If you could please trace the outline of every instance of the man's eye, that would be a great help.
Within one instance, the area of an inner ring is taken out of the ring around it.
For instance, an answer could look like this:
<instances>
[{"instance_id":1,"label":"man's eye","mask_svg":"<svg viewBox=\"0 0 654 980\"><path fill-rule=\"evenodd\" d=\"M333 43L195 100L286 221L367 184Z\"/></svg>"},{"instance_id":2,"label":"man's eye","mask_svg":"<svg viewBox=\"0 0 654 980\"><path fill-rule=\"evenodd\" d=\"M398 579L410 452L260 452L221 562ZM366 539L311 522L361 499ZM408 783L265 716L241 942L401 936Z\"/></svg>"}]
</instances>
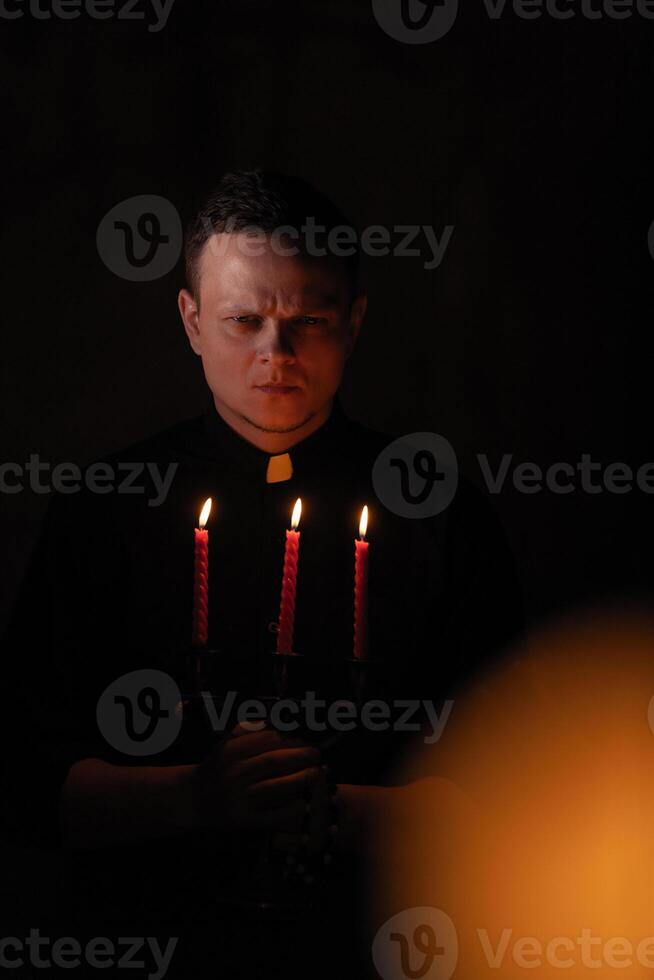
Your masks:
<instances>
[{"instance_id":1,"label":"man's eye","mask_svg":"<svg viewBox=\"0 0 654 980\"><path fill-rule=\"evenodd\" d=\"M228 318L236 322L245 324L254 322L255 318L251 316L247 315L236 315Z\"/></svg>"},{"instance_id":2,"label":"man's eye","mask_svg":"<svg viewBox=\"0 0 654 980\"><path fill-rule=\"evenodd\" d=\"M317 325L319 322L319 318L310 316L303 316L298 318L298 322L304 325L311 326Z\"/></svg>"}]
</instances>

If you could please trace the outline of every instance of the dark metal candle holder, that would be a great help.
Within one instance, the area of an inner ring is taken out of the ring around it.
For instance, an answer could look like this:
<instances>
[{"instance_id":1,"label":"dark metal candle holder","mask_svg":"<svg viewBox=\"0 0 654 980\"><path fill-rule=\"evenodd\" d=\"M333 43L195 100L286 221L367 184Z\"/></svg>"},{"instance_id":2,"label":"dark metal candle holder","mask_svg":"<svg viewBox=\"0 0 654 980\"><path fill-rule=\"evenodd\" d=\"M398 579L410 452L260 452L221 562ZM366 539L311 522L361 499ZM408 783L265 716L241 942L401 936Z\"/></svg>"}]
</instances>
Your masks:
<instances>
[{"instance_id":1,"label":"dark metal candle holder","mask_svg":"<svg viewBox=\"0 0 654 980\"><path fill-rule=\"evenodd\" d=\"M298 653L282 654L271 652L259 658L236 657L214 648L193 648L187 653L182 682L184 693L184 726L187 730L187 747L200 758L208 752L217 739L225 738L236 723L239 707L245 700L255 699L265 704L268 717L274 705L282 700L300 702L309 691L328 704L338 700L348 700L360 707L376 686L374 665L368 660L338 658L319 660ZM217 883L213 893L218 903L233 908L240 908L267 917L296 918L321 901L320 884L307 885L284 877L286 856L272 847L272 840L262 842L258 858L247 858L240 878L222 893ZM318 733L301 720L298 729L288 733L290 737L298 736L320 748L325 762L336 765L350 754L349 741L359 729L349 732L330 730ZM235 695L234 703L222 731L216 732L211 724L207 698L219 715L232 691Z\"/></svg>"}]
</instances>

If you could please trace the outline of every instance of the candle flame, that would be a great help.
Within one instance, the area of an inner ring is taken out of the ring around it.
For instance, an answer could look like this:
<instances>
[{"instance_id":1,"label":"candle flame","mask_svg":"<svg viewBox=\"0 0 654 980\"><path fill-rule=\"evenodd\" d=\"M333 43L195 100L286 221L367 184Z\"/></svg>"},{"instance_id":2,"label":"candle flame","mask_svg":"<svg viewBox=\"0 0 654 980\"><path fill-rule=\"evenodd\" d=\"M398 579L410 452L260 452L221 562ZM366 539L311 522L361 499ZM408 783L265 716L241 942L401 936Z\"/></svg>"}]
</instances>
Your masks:
<instances>
[{"instance_id":1,"label":"candle flame","mask_svg":"<svg viewBox=\"0 0 654 980\"><path fill-rule=\"evenodd\" d=\"M361 539L364 539L366 535L368 523L368 507L367 505L362 508L360 521L359 526L359 535Z\"/></svg>"},{"instance_id":2,"label":"candle flame","mask_svg":"<svg viewBox=\"0 0 654 980\"><path fill-rule=\"evenodd\" d=\"M212 505L212 498L208 498L205 503L201 511L198 525L200 529L204 528L208 520L211 511Z\"/></svg>"},{"instance_id":3,"label":"candle flame","mask_svg":"<svg viewBox=\"0 0 654 980\"><path fill-rule=\"evenodd\" d=\"M300 498L298 498L295 504L292 515L291 524L291 529L296 530L299 524L300 520L302 507L302 503Z\"/></svg>"}]
</instances>

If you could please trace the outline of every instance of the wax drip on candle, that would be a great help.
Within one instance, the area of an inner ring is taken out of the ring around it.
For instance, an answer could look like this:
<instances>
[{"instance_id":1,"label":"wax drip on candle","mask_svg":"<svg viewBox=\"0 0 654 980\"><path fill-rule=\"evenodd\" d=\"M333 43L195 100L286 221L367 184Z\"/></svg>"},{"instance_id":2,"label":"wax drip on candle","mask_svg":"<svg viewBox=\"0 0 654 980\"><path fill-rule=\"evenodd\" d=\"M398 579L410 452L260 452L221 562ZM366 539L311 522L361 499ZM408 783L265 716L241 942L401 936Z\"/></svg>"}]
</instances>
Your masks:
<instances>
[{"instance_id":1,"label":"wax drip on candle","mask_svg":"<svg viewBox=\"0 0 654 980\"><path fill-rule=\"evenodd\" d=\"M299 553L300 532L296 530L300 520L302 505L299 497L292 512L291 529L286 531L286 540L280 605L279 628L277 640L277 653L284 654L292 654L293 646L294 620Z\"/></svg>"},{"instance_id":2,"label":"wax drip on candle","mask_svg":"<svg viewBox=\"0 0 654 980\"><path fill-rule=\"evenodd\" d=\"M193 646L206 647L208 642L208 582L209 566L208 562L209 534L205 526L208 520L212 505L212 499L208 498L205 503L200 514L199 525L195 530L194 592L193 615Z\"/></svg>"}]
</instances>

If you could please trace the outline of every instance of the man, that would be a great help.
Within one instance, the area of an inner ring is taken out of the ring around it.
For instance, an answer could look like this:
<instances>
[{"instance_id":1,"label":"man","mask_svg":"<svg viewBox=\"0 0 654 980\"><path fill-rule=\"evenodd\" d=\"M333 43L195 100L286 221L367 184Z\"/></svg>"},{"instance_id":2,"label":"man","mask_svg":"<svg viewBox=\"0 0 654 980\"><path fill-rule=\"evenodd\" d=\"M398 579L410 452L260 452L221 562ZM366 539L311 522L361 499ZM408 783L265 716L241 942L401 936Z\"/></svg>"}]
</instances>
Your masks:
<instances>
[{"instance_id":1,"label":"man","mask_svg":"<svg viewBox=\"0 0 654 980\"><path fill-rule=\"evenodd\" d=\"M402 738L362 733L330 753L305 739L237 725L228 740L208 740L192 759L174 751L143 760L122 756L100 734L95 715L98 700L116 678L140 668L159 668L179 677L180 654L189 648L193 552L188 539L204 498L213 497L209 584L209 633L217 665L236 664L250 677L262 678L274 647L284 534L295 498L304 500L294 648L316 667L329 664L335 677L352 651L353 544L361 507L369 503L373 519L369 604L370 658L388 697L442 700L510 638L519 625L519 605L509 552L486 503L464 483L447 511L427 520L405 520L375 498L371 469L390 439L346 419L336 396L344 368L359 333L367 305L357 279L357 258L315 253L307 228L333 229L349 224L329 201L300 180L256 171L227 175L203 203L186 233L187 286L179 294L179 310L193 351L200 357L212 398L205 416L182 423L106 461L114 467L138 463L177 468L165 502L148 507L148 494L84 493L55 500L7 636L7 654L18 667L12 708L11 745L21 744L16 758L5 748L14 832L25 839L70 850L77 869L77 904L133 929L135 921L179 921L239 890L244 862L268 840L278 851L319 857L331 847L330 828L336 812L335 867L330 880L332 912L348 898L348 873L361 867L379 815L398 792L394 767L403 750ZM304 954L326 938L318 922L304 924ZM221 954L243 920L224 912ZM230 975L252 971L248 957L233 949ZM279 941L279 929L267 931L267 942ZM317 963L303 963L317 975Z\"/></svg>"}]
</instances>

